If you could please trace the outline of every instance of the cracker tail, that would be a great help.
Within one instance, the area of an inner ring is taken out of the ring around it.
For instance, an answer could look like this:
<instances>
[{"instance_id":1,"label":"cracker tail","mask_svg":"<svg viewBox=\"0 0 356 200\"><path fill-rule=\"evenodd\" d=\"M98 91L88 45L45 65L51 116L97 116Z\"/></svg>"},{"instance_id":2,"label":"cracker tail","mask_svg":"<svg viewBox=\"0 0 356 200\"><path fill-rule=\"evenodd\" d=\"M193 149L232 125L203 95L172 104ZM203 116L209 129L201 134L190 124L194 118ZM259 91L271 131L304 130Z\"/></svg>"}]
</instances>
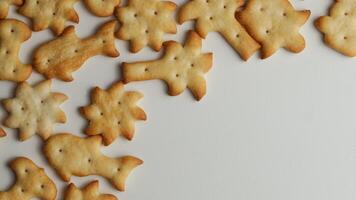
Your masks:
<instances>
[{"instance_id":1,"label":"cracker tail","mask_svg":"<svg viewBox=\"0 0 356 200\"><path fill-rule=\"evenodd\" d=\"M142 164L143 164L143 161L142 160L132 156L126 156L121 158L120 157L119 161L121 164L120 168L119 168L117 173L116 173L111 181L118 191L125 191L125 184L126 180L133 169Z\"/></svg>"},{"instance_id":2,"label":"cracker tail","mask_svg":"<svg viewBox=\"0 0 356 200\"><path fill-rule=\"evenodd\" d=\"M244 61L247 61L254 53L260 49L260 44L252 38L242 26L237 22L234 26L230 26L226 27L225 28L224 30L220 31L221 34L225 39L233 48L240 56Z\"/></svg>"},{"instance_id":3,"label":"cracker tail","mask_svg":"<svg viewBox=\"0 0 356 200\"><path fill-rule=\"evenodd\" d=\"M131 82L135 81L139 81L150 80L158 78L158 68L153 66L155 66L154 61L149 61L147 62L124 63L122 63L122 67L123 81L125 84Z\"/></svg>"},{"instance_id":4,"label":"cracker tail","mask_svg":"<svg viewBox=\"0 0 356 200\"><path fill-rule=\"evenodd\" d=\"M117 26L117 22L113 20L112 21L105 23L99 30L95 35L95 38L100 41L102 52L104 54L111 57L115 57L119 56L119 53L115 46L115 38L114 33Z\"/></svg>"}]
</instances>

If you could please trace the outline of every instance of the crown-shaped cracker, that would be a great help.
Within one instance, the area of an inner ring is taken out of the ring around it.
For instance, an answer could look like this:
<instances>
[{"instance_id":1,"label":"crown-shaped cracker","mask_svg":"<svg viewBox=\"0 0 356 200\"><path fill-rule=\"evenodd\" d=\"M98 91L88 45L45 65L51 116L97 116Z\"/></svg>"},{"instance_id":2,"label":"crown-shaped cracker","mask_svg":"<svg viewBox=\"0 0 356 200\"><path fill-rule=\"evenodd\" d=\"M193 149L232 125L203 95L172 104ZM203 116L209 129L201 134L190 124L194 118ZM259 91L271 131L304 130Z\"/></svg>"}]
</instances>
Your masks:
<instances>
[{"instance_id":1,"label":"crown-shaped cracker","mask_svg":"<svg viewBox=\"0 0 356 200\"><path fill-rule=\"evenodd\" d=\"M23 1L24 0L1 0L0 3L0 19L3 19L7 17L10 5L14 5L18 6L22 5Z\"/></svg>"},{"instance_id":2,"label":"crown-shaped cracker","mask_svg":"<svg viewBox=\"0 0 356 200\"><path fill-rule=\"evenodd\" d=\"M126 138L130 140L133 138L135 127L134 122L137 120L146 120L146 115L144 111L136 105L137 101L143 97L142 93L132 91L128 92L124 92L124 85L121 83L116 83L106 91L101 89L98 87L94 88L91 94L91 98L92 104L81 108L81 112L89 121L89 125L84 132L89 135L102 135L104 144L109 145L121 134Z\"/></svg>"},{"instance_id":3,"label":"crown-shaped cracker","mask_svg":"<svg viewBox=\"0 0 356 200\"><path fill-rule=\"evenodd\" d=\"M84 3L89 10L95 15L101 17L105 17L113 15L116 5L117 7L120 3L120 0L84 0Z\"/></svg>"},{"instance_id":4,"label":"crown-shaped cracker","mask_svg":"<svg viewBox=\"0 0 356 200\"><path fill-rule=\"evenodd\" d=\"M77 188L73 183L70 184L67 189L65 193L64 200L117 200L117 199L114 195L108 194L100 194L99 191L99 182L97 181L93 181L87 185L82 189Z\"/></svg>"},{"instance_id":5,"label":"crown-shaped cracker","mask_svg":"<svg viewBox=\"0 0 356 200\"><path fill-rule=\"evenodd\" d=\"M54 183L46 174L43 168L40 168L34 163L29 159L24 157L19 157L10 162L10 167L14 172L16 176L16 181L14 185L12 185L10 189L4 192L0 192L0 200L31 200L35 198L42 200L55 200L57 192L56 187Z\"/></svg>"},{"instance_id":6,"label":"crown-shaped cracker","mask_svg":"<svg viewBox=\"0 0 356 200\"><path fill-rule=\"evenodd\" d=\"M31 19L33 24L32 23L32 27L33 31L40 31L49 28L57 35L62 33L66 25L66 21L71 21L77 23L79 22L79 18L76 12L72 6L79 0L24 0L24 4L19 8L18 12L23 15Z\"/></svg>"},{"instance_id":7,"label":"crown-shaped cracker","mask_svg":"<svg viewBox=\"0 0 356 200\"><path fill-rule=\"evenodd\" d=\"M19 128L19 139L23 141L31 137L35 134L37 134L45 140L52 134L52 128L55 123L65 123L66 119L65 113L58 106L67 99L67 96L61 93L50 92L51 80L46 80L32 87L26 82L19 84L16 90L15 98L3 100L2 102L5 109L9 112L9 116L4 120L4 125L10 128Z\"/></svg>"},{"instance_id":8,"label":"crown-shaped cracker","mask_svg":"<svg viewBox=\"0 0 356 200\"><path fill-rule=\"evenodd\" d=\"M347 56L353 57L356 56L356 30L354 27L356 20L356 1L352 0L336 0L333 6L331 7L329 16L323 16L319 18L315 21L315 25L319 31L324 34L324 40L327 45L339 52Z\"/></svg>"},{"instance_id":9,"label":"crown-shaped cracker","mask_svg":"<svg viewBox=\"0 0 356 200\"><path fill-rule=\"evenodd\" d=\"M239 22L243 24L252 37L262 45L262 53L261 57L264 59L269 57L273 54L280 48L284 48L291 52L296 53L301 52L305 47L305 41L303 36L299 32L300 27L305 24L310 15L310 10L305 10L299 11L295 10L288 0L248 0L244 10L237 13L237 18Z\"/></svg>"},{"instance_id":10,"label":"crown-shaped cracker","mask_svg":"<svg viewBox=\"0 0 356 200\"><path fill-rule=\"evenodd\" d=\"M243 60L246 60L258 50L260 46L246 31L236 19L235 16L235 12L244 4L244 0L191 0L182 6L178 14L178 22L181 24L189 20L196 20L195 26L197 31L201 37L205 38L209 32L217 32L221 34L226 40L239 54Z\"/></svg>"},{"instance_id":11,"label":"crown-shaped cracker","mask_svg":"<svg viewBox=\"0 0 356 200\"><path fill-rule=\"evenodd\" d=\"M102 154L100 150L102 143L102 136L93 136L85 138L81 138L67 133L52 135L44 144L43 151L50 164L56 171L64 181L70 181L71 176L80 176L80 177L92 175L98 175L108 179L117 190L121 191L125 191L125 182L132 170L143 163L143 161L133 156L126 156L118 158L111 158Z\"/></svg>"},{"instance_id":12,"label":"crown-shaped cracker","mask_svg":"<svg viewBox=\"0 0 356 200\"><path fill-rule=\"evenodd\" d=\"M162 58L157 60L129 63L123 63L122 70L123 68L123 78L125 83L135 81L139 81L156 79L160 79L164 81L168 84L168 90L170 95L175 96L183 92L186 88L190 89L196 99L199 100L206 94L206 82L204 76L210 69L212 66L212 53L201 53L202 38L194 31L189 31L184 46L174 41L169 41L164 43L165 48L165 52Z\"/></svg>"},{"instance_id":13,"label":"crown-shaped cracker","mask_svg":"<svg viewBox=\"0 0 356 200\"><path fill-rule=\"evenodd\" d=\"M135 53L141 50L144 46L148 45L153 49L157 51L161 49L163 41L163 35L166 33L174 34L177 32L175 19L174 18L174 12L177 7L175 3L169 1L153 0L128 0L128 5L124 7L117 7L116 15L121 24L120 30L115 34L119 39L126 40L130 40L130 50Z\"/></svg>"},{"instance_id":14,"label":"crown-shaped cracker","mask_svg":"<svg viewBox=\"0 0 356 200\"><path fill-rule=\"evenodd\" d=\"M0 50L0 80L7 80L11 81L20 82L25 81L30 75L32 71L31 65L24 64L20 62L18 54L22 43L30 38L32 33L26 24L18 20L14 19L5 19L0 21L0 45L1 43Z\"/></svg>"}]
</instances>

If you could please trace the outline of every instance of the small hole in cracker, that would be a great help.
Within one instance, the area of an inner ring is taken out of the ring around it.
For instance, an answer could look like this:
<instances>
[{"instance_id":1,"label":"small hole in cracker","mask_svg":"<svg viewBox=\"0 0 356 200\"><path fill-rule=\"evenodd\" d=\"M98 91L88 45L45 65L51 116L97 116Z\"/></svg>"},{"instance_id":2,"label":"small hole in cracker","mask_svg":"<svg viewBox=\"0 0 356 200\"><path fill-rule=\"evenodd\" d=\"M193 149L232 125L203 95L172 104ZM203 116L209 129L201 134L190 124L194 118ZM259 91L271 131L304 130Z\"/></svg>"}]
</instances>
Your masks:
<instances>
[{"instance_id":1,"label":"small hole in cracker","mask_svg":"<svg viewBox=\"0 0 356 200\"><path fill-rule=\"evenodd\" d=\"M266 30L266 33L269 34L271 32L268 30Z\"/></svg>"},{"instance_id":2,"label":"small hole in cracker","mask_svg":"<svg viewBox=\"0 0 356 200\"><path fill-rule=\"evenodd\" d=\"M24 193L26 191L23 189L21 189L21 192Z\"/></svg>"},{"instance_id":3,"label":"small hole in cracker","mask_svg":"<svg viewBox=\"0 0 356 200\"><path fill-rule=\"evenodd\" d=\"M346 16L348 16L348 13L346 12L343 14Z\"/></svg>"},{"instance_id":4,"label":"small hole in cracker","mask_svg":"<svg viewBox=\"0 0 356 200\"><path fill-rule=\"evenodd\" d=\"M79 53L78 52L77 48L76 50L74 50L75 53Z\"/></svg>"},{"instance_id":5,"label":"small hole in cracker","mask_svg":"<svg viewBox=\"0 0 356 200\"><path fill-rule=\"evenodd\" d=\"M9 54L11 52L7 50L6 53L7 54Z\"/></svg>"},{"instance_id":6,"label":"small hole in cracker","mask_svg":"<svg viewBox=\"0 0 356 200\"><path fill-rule=\"evenodd\" d=\"M283 16L287 16L287 15L284 11Z\"/></svg>"},{"instance_id":7,"label":"small hole in cracker","mask_svg":"<svg viewBox=\"0 0 356 200\"><path fill-rule=\"evenodd\" d=\"M178 60L178 57L174 57L174 60Z\"/></svg>"},{"instance_id":8,"label":"small hole in cracker","mask_svg":"<svg viewBox=\"0 0 356 200\"><path fill-rule=\"evenodd\" d=\"M51 14L54 16L57 14L54 12Z\"/></svg>"},{"instance_id":9,"label":"small hole in cracker","mask_svg":"<svg viewBox=\"0 0 356 200\"><path fill-rule=\"evenodd\" d=\"M102 40L102 43L105 44L106 42L106 40Z\"/></svg>"},{"instance_id":10,"label":"small hole in cracker","mask_svg":"<svg viewBox=\"0 0 356 200\"><path fill-rule=\"evenodd\" d=\"M147 68L145 68L145 72L148 72L150 70Z\"/></svg>"},{"instance_id":11,"label":"small hole in cracker","mask_svg":"<svg viewBox=\"0 0 356 200\"><path fill-rule=\"evenodd\" d=\"M208 19L213 20L213 17L212 16Z\"/></svg>"},{"instance_id":12,"label":"small hole in cracker","mask_svg":"<svg viewBox=\"0 0 356 200\"><path fill-rule=\"evenodd\" d=\"M44 100L41 100L41 104L45 103L44 102Z\"/></svg>"},{"instance_id":13,"label":"small hole in cracker","mask_svg":"<svg viewBox=\"0 0 356 200\"><path fill-rule=\"evenodd\" d=\"M150 32L147 30L145 30L145 33L148 34Z\"/></svg>"},{"instance_id":14,"label":"small hole in cracker","mask_svg":"<svg viewBox=\"0 0 356 200\"><path fill-rule=\"evenodd\" d=\"M158 12L156 11L155 10L154 15L158 15Z\"/></svg>"},{"instance_id":15,"label":"small hole in cracker","mask_svg":"<svg viewBox=\"0 0 356 200\"><path fill-rule=\"evenodd\" d=\"M120 168L116 168L118 169L116 170L120 172L122 170Z\"/></svg>"},{"instance_id":16,"label":"small hole in cracker","mask_svg":"<svg viewBox=\"0 0 356 200\"><path fill-rule=\"evenodd\" d=\"M206 0L206 3L209 3L209 0Z\"/></svg>"},{"instance_id":17,"label":"small hole in cracker","mask_svg":"<svg viewBox=\"0 0 356 200\"><path fill-rule=\"evenodd\" d=\"M47 63L50 63L51 60L49 59L48 58Z\"/></svg>"},{"instance_id":18,"label":"small hole in cracker","mask_svg":"<svg viewBox=\"0 0 356 200\"><path fill-rule=\"evenodd\" d=\"M25 173L28 173L28 171L29 170L25 169Z\"/></svg>"},{"instance_id":19,"label":"small hole in cracker","mask_svg":"<svg viewBox=\"0 0 356 200\"><path fill-rule=\"evenodd\" d=\"M14 29L11 29L12 34L14 31Z\"/></svg>"},{"instance_id":20,"label":"small hole in cracker","mask_svg":"<svg viewBox=\"0 0 356 200\"><path fill-rule=\"evenodd\" d=\"M347 40L349 38L346 36L344 36L344 40Z\"/></svg>"},{"instance_id":21,"label":"small hole in cracker","mask_svg":"<svg viewBox=\"0 0 356 200\"><path fill-rule=\"evenodd\" d=\"M36 4L39 4L39 1L36 1Z\"/></svg>"},{"instance_id":22,"label":"small hole in cracker","mask_svg":"<svg viewBox=\"0 0 356 200\"><path fill-rule=\"evenodd\" d=\"M179 76L179 74L176 74L177 79Z\"/></svg>"},{"instance_id":23,"label":"small hole in cracker","mask_svg":"<svg viewBox=\"0 0 356 200\"><path fill-rule=\"evenodd\" d=\"M236 34L236 38L239 38L241 36L238 34Z\"/></svg>"},{"instance_id":24,"label":"small hole in cracker","mask_svg":"<svg viewBox=\"0 0 356 200\"><path fill-rule=\"evenodd\" d=\"M18 71L15 69L11 72L16 73Z\"/></svg>"},{"instance_id":25,"label":"small hole in cracker","mask_svg":"<svg viewBox=\"0 0 356 200\"><path fill-rule=\"evenodd\" d=\"M105 114L102 112L99 114L102 116Z\"/></svg>"},{"instance_id":26,"label":"small hole in cracker","mask_svg":"<svg viewBox=\"0 0 356 200\"><path fill-rule=\"evenodd\" d=\"M225 5L222 7L225 9L228 7Z\"/></svg>"},{"instance_id":27,"label":"small hole in cracker","mask_svg":"<svg viewBox=\"0 0 356 200\"><path fill-rule=\"evenodd\" d=\"M43 189L44 189L44 185L39 186Z\"/></svg>"},{"instance_id":28,"label":"small hole in cracker","mask_svg":"<svg viewBox=\"0 0 356 200\"><path fill-rule=\"evenodd\" d=\"M61 153L64 151L61 149L57 150Z\"/></svg>"},{"instance_id":29,"label":"small hole in cracker","mask_svg":"<svg viewBox=\"0 0 356 200\"><path fill-rule=\"evenodd\" d=\"M89 164L91 161L90 157L88 160Z\"/></svg>"},{"instance_id":30,"label":"small hole in cracker","mask_svg":"<svg viewBox=\"0 0 356 200\"><path fill-rule=\"evenodd\" d=\"M121 105L121 101L119 101L118 104Z\"/></svg>"},{"instance_id":31,"label":"small hole in cracker","mask_svg":"<svg viewBox=\"0 0 356 200\"><path fill-rule=\"evenodd\" d=\"M134 17L136 18L138 16L135 12Z\"/></svg>"},{"instance_id":32,"label":"small hole in cracker","mask_svg":"<svg viewBox=\"0 0 356 200\"><path fill-rule=\"evenodd\" d=\"M25 110L25 108L23 107L21 107L21 110Z\"/></svg>"},{"instance_id":33,"label":"small hole in cracker","mask_svg":"<svg viewBox=\"0 0 356 200\"><path fill-rule=\"evenodd\" d=\"M121 123L121 121L118 121L117 124L120 125Z\"/></svg>"},{"instance_id":34,"label":"small hole in cracker","mask_svg":"<svg viewBox=\"0 0 356 200\"><path fill-rule=\"evenodd\" d=\"M194 64L192 62L191 67L194 67Z\"/></svg>"}]
</instances>

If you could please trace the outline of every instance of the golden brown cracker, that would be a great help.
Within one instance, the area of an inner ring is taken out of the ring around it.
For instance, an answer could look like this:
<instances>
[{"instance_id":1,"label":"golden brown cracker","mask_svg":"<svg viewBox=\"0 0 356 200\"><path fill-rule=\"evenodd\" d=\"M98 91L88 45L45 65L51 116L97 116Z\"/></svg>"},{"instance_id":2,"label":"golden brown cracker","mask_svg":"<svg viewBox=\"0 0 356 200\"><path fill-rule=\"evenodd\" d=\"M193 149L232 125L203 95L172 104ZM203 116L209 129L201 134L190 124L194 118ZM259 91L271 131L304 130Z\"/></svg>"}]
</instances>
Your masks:
<instances>
[{"instance_id":1,"label":"golden brown cracker","mask_svg":"<svg viewBox=\"0 0 356 200\"><path fill-rule=\"evenodd\" d=\"M162 58L157 60L129 63L123 63L122 69L124 82L126 83L134 81L139 81L156 79L160 79L164 81L168 84L168 90L170 95L175 96L183 92L186 88L190 89L196 99L199 100L206 94L206 82L204 76L210 69L212 66L212 60L213 56L212 53L201 53L202 40L198 34L193 31L188 32L186 41L184 46L174 41L169 41L164 43L165 48L165 52Z\"/></svg>"},{"instance_id":2,"label":"golden brown cracker","mask_svg":"<svg viewBox=\"0 0 356 200\"><path fill-rule=\"evenodd\" d=\"M19 56L19 52L21 44L30 38L32 33L26 24L18 20L14 19L5 19L0 21L0 80L7 80L11 81L20 82L25 81L30 75L32 71L31 65L21 63Z\"/></svg>"},{"instance_id":3,"label":"golden brown cracker","mask_svg":"<svg viewBox=\"0 0 356 200\"><path fill-rule=\"evenodd\" d=\"M105 17L113 15L114 13L115 8L120 4L120 0L84 0L84 3L89 10L95 15L101 17Z\"/></svg>"},{"instance_id":4,"label":"golden brown cracker","mask_svg":"<svg viewBox=\"0 0 356 200\"><path fill-rule=\"evenodd\" d=\"M7 17L10 5L12 5L21 6L23 2L23 0L1 0L0 3L0 19L3 19Z\"/></svg>"},{"instance_id":5,"label":"golden brown cracker","mask_svg":"<svg viewBox=\"0 0 356 200\"><path fill-rule=\"evenodd\" d=\"M65 81L73 81L72 73L80 68L88 58L98 55L104 55L112 57L117 57L120 53L116 50L114 32L117 24L115 21L111 21L104 24L95 35L82 39L78 38L75 32L75 28L73 26L67 27L59 37L40 46L35 52L33 60L33 66L35 70L44 75L47 79L56 78Z\"/></svg>"},{"instance_id":6,"label":"golden brown cracker","mask_svg":"<svg viewBox=\"0 0 356 200\"><path fill-rule=\"evenodd\" d=\"M64 200L118 200L114 195L108 194L100 194L99 191L99 182L97 181L93 181L87 185L82 189L77 188L73 183L70 184L65 192Z\"/></svg>"},{"instance_id":7,"label":"golden brown cracker","mask_svg":"<svg viewBox=\"0 0 356 200\"><path fill-rule=\"evenodd\" d=\"M10 128L19 128L19 139L22 141L27 140L35 134L38 134L42 139L46 140L52 133L53 125L56 123L65 123L66 119L65 113L59 107L67 98L67 96L61 93L51 92L51 80L47 80L39 83L34 86L32 86L25 82L19 84L16 90L15 97L11 99L6 99L2 101L4 108L9 112L9 116L4 120L4 125Z\"/></svg>"},{"instance_id":8,"label":"golden brown cracker","mask_svg":"<svg viewBox=\"0 0 356 200\"><path fill-rule=\"evenodd\" d=\"M123 7L117 7L116 15L121 24L120 30L115 34L119 39L126 40L130 41L130 51L135 53L141 50L143 47L148 46L157 51L161 49L163 41L163 37L165 33L174 34L177 32L176 23L174 17L174 12L176 9L176 4L170 1L152 0L128 0L128 5Z\"/></svg>"},{"instance_id":9,"label":"golden brown cracker","mask_svg":"<svg viewBox=\"0 0 356 200\"><path fill-rule=\"evenodd\" d=\"M249 35L241 24L236 20L235 16L235 12L244 4L244 0L191 0L180 8L178 15L178 22L181 24L189 20L196 20L195 28L201 37L205 38L209 32L217 32L221 34L225 39L235 50L240 56L243 60L247 60L251 56L260 48L260 45Z\"/></svg>"},{"instance_id":10,"label":"golden brown cracker","mask_svg":"<svg viewBox=\"0 0 356 200\"><path fill-rule=\"evenodd\" d=\"M356 22L356 1L352 0L335 0L335 2L330 9L329 16L324 16L320 17L315 21L315 25L320 32L324 35L324 40L327 45L339 52L347 56L353 57L356 56L356 30L355 26L353 26Z\"/></svg>"},{"instance_id":11,"label":"golden brown cracker","mask_svg":"<svg viewBox=\"0 0 356 200\"><path fill-rule=\"evenodd\" d=\"M70 181L71 176L78 176L80 177L92 175L98 175L108 179L115 188L120 191L125 191L125 183L129 174L134 168L143 163L143 161L132 156L126 156L119 158L110 158L103 155L100 151L102 140L102 136L93 136L85 138L81 138L67 133L58 134L51 137L46 141L43 150L45 155L50 164L56 171L64 181Z\"/></svg>"},{"instance_id":12,"label":"golden brown cracker","mask_svg":"<svg viewBox=\"0 0 356 200\"><path fill-rule=\"evenodd\" d=\"M31 19L32 21L32 27L33 31L40 31L49 28L57 35L61 34L66 26L66 21L71 21L77 23L79 22L79 18L76 12L72 6L79 0L23 0L24 4L19 8L18 12L23 15Z\"/></svg>"},{"instance_id":13,"label":"golden brown cracker","mask_svg":"<svg viewBox=\"0 0 356 200\"><path fill-rule=\"evenodd\" d=\"M110 145L121 133L126 138L130 140L132 139L135 131L135 120L146 120L146 115L144 111L136 105L138 100L139 100L144 96L140 93L131 91L127 92L124 91L124 85L120 82L110 87L107 91L103 90L96 86L91 93L91 105L81 108L81 112L85 118L89 119L89 125L84 132L89 135L101 135L105 145Z\"/></svg>"},{"instance_id":14,"label":"golden brown cracker","mask_svg":"<svg viewBox=\"0 0 356 200\"><path fill-rule=\"evenodd\" d=\"M295 10L288 0L275 0L271 1L261 0L249 0L243 10L237 13L237 18L240 23L244 25L249 34L262 45L262 52L261 57L264 59L269 57L273 54L280 48L284 48L289 51L295 53L301 52L305 47L305 41L303 36L299 33L299 29L305 24L311 13L309 10L305 10L299 11Z\"/></svg>"},{"instance_id":15,"label":"golden brown cracker","mask_svg":"<svg viewBox=\"0 0 356 200\"><path fill-rule=\"evenodd\" d=\"M31 200L35 198L42 200L55 200L57 192L56 187L54 183L46 174L43 168L40 168L34 163L29 159L24 157L19 157L10 162L10 167L14 172L16 176L16 181L7 191L3 192L0 191L0 200Z\"/></svg>"}]
</instances>

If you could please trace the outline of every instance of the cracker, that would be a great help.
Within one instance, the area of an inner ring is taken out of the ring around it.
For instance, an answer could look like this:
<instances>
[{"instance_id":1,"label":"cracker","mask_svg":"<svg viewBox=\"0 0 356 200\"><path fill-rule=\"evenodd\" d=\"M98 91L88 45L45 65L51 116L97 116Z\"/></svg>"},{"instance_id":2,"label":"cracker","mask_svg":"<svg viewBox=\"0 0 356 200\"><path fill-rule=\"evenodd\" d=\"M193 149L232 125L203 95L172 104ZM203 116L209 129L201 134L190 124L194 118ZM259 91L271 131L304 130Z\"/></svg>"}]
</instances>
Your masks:
<instances>
[{"instance_id":1,"label":"cracker","mask_svg":"<svg viewBox=\"0 0 356 200\"><path fill-rule=\"evenodd\" d=\"M105 17L110 16L114 14L115 7L119 5L120 4L120 0L84 0L84 3L89 10L90 11L95 15L101 17Z\"/></svg>"},{"instance_id":2,"label":"cracker","mask_svg":"<svg viewBox=\"0 0 356 200\"><path fill-rule=\"evenodd\" d=\"M174 13L176 9L177 5L171 1L151 0L128 0L128 5L124 7L117 7L116 15L121 24L120 30L115 34L119 39L126 40L130 41L130 51L135 53L141 50L143 47L148 46L157 51L161 49L163 41L163 35L167 33L171 34L175 34L177 32L176 23L174 17Z\"/></svg>"},{"instance_id":3,"label":"cracker","mask_svg":"<svg viewBox=\"0 0 356 200\"><path fill-rule=\"evenodd\" d=\"M100 194L99 191L99 182L97 181L93 181L87 185L82 189L77 188L73 183L70 184L67 189L65 193L64 200L118 200L114 195L108 194Z\"/></svg>"},{"instance_id":4,"label":"cracker","mask_svg":"<svg viewBox=\"0 0 356 200\"><path fill-rule=\"evenodd\" d=\"M1 0L0 3L0 19L3 19L7 17L10 5L14 5L18 6L22 5L23 1L24 0Z\"/></svg>"},{"instance_id":5,"label":"cracker","mask_svg":"<svg viewBox=\"0 0 356 200\"><path fill-rule=\"evenodd\" d=\"M5 19L0 21L0 45L1 43L0 50L0 80L7 80L11 81L20 82L25 81L30 75L32 71L31 65L24 64L20 62L18 55L20 48L21 44L30 38L32 33L26 24L18 20L14 19Z\"/></svg>"},{"instance_id":6,"label":"cracker","mask_svg":"<svg viewBox=\"0 0 356 200\"><path fill-rule=\"evenodd\" d=\"M204 76L204 74L208 72L212 66L213 53L201 53L202 40L198 34L193 31L189 31L184 46L174 41L169 41L164 43L165 48L165 53L161 59L155 60L131 63L123 63L122 69L124 82L127 83L134 81L139 81L156 79L160 79L167 83L168 87L168 91L170 95L175 96L183 92L186 88L190 89L196 99L199 100L206 94L206 82Z\"/></svg>"},{"instance_id":7,"label":"cracker","mask_svg":"<svg viewBox=\"0 0 356 200\"><path fill-rule=\"evenodd\" d=\"M235 18L235 12L244 4L244 0L223 0L225 1L217 0L191 0L182 6L178 14L178 22L181 24L189 20L196 20L195 28L201 37L205 38L209 32L217 32L222 35L225 39L234 49L240 56L243 60L247 60L251 56L260 48L260 45L252 38Z\"/></svg>"},{"instance_id":8,"label":"cracker","mask_svg":"<svg viewBox=\"0 0 356 200\"><path fill-rule=\"evenodd\" d=\"M101 135L105 145L110 145L121 133L126 138L130 140L132 139L135 131L135 127L134 122L137 120L146 120L146 115L144 111L135 104L143 97L142 93L130 91L125 93L123 83L120 82L115 84L106 91L101 89L98 87L94 88L91 93L91 105L80 108L82 115L89 120L89 125L84 132L89 135Z\"/></svg>"},{"instance_id":9,"label":"cracker","mask_svg":"<svg viewBox=\"0 0 356 200\"><path fill-rule=\"evenodd\" d=\"M311 13L309 10L303 10L299 11L295 10L288 0L276 0L272 1L260 0L251 0L246 3L245 9L237 13L237 18L240 23L244 25L246 29L252 37L260 43L262 47L261 52L262 50L261 57L264 59L269 57L273 54L280 48L284 48L289 51L295 53L301 52L305 47L305 41L303 36L299 33L299 29L305 24Z\"/></svg>"},{"instance_id":10,"label":"cracker","mask_svg":"<svg viewBox=\"0 0 356 200\"><path fill-rule=\"evenodd\" d=\"M75 32L75 28L73 26L67 27L59 37L40 46L35 52L33 60L33 66L35 70L44 75L47 79L56 78L65 81L73 81L72 73L80 68L88 58L98 55L104 55L112 57L117 57L120 53L116 50L114 32L117 24L115 21L111 21L104 24L95 35L82 39L78 38Z\"/></svg>"},{"instance_id":11,"label":"cracker","mask_svg":"<svg viewBox=\"0 0 356 200\"><path fill-rule=\"evenodd\" d=\"M356 56L356 30L353 25L356 21L355 19L356 13L356 2L349 0L336 0L332 7L331 7L329 16L324 16L320 17L315 21L315 25L320 32L324 35L324 40L326 44L335 50L347 56L352 57Z\"/></svg>"},{"instance_id":12,"label":"cracker","mask_svg":"<svg viewBox=\"0 0 356 200\"><path fill-rule=\"evenodd\" d=\"M16 89L15 97L11 99L6 99L2 101L4 108L9 112L9 116L4 120L4 125L10 128L19 128L19 139L22 141L27 140L35 134L38 134L42 139L46 140L51 135L54 123L66 123L66 118L65 113L60 109L59 105L67 99L67 96L61 93L52 92L50 91L51 85L50 79L39 83L34 86L30 85L26 82L19 84Z\"/></svg>"},{"instance_id":13,"label":"cracker","mask_svg":"<svg viewBox=\"0 0 356 200\"><path fill-rule=\"evenodd\" d=\"M18 12L23 15L31 19L32 21L32 27L33 31L40 31L49 28L57 35L62 33L66 25L66 21L71 21L75 23L79 23L79 18L76 12L72 6L79 0L24 0L24 4L19 8Z\"/></svg>"},{"instance_id":14,"label":"cracker","mask_svg":"<svg viewBox=\"0 0 356 200\"><path fill-rule=\"evenodd\" d=\"M93 136L85 138L81 138L67 133L58 134L51 137L47 140L44 146L43 151L50 164L64 181L70 181L71 176L78 176L80 177L92 175L98 175L108 179L115 188L120 191L125 191L125 183L129 174L134 168L143 163L143 161L132 156L126 156L119 158L110 158L103 155L100 151L102 140L102 136Z\"/></svg>"},{"instance_id":15,"label":"cracker","mask_svg":"<svg viewBox=\"0 0 356 200\"><path fill-rule=\"evenodd\" d=\"M57 194L57 190L55 185L53 181L47 176L43 168L39 167L29 159L24 157L18 157L10 162L10 167L14 172L16 176L16 182L10 188L10 189L4 192L0 192L0 200L29 200L33 199L48 200L55 200Z\"/></svg>"}]
</instances>

